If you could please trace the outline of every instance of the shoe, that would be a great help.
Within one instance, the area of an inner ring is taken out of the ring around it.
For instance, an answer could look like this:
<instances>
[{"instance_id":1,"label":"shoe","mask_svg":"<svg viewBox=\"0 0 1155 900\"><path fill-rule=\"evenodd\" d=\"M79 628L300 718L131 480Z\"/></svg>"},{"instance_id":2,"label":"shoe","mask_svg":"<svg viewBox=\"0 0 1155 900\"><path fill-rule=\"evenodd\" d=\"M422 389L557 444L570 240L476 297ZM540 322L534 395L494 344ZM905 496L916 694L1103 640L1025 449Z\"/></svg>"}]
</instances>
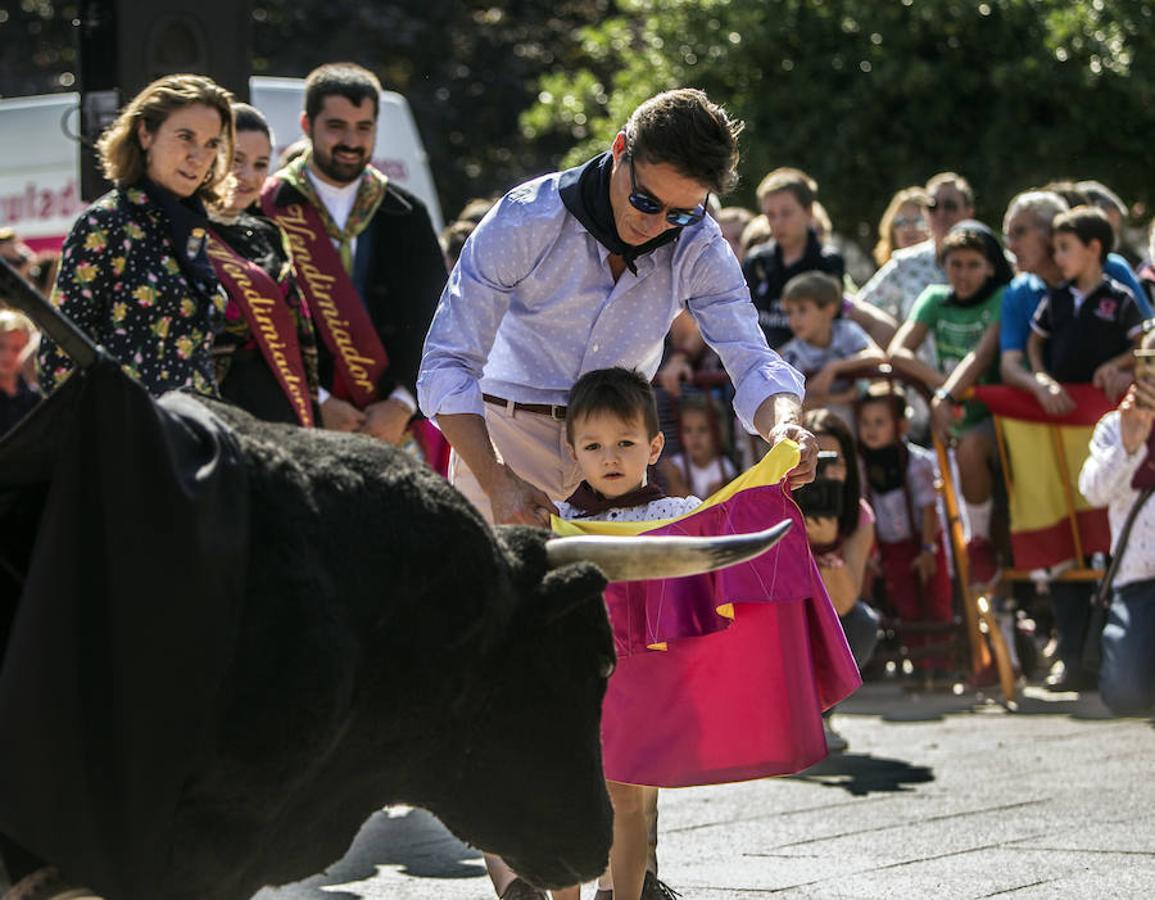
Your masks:
<instances>
[{"instance_id":1,"label":"shoe","mask_svg":"<svg viewBox=\"0 0 1155 900\"><path fill-rule=\"evenodd\" d=\"M520 878L515 878L507 887L504 893L500 894L500 900L549 900L547 893L531 886L529 883Z\"/></svg>"},{"instance_id":2,"label":"shoe","mask_svg":"<svg viewBox=\"0 0 1155 900\"><path fill-rule=\"evenodd\" d=\"M972 538L967 545L967 555L970 566L970 580L972 584L988 584L994 581L998 574L999 570L993 546L987 538Z\"/></svg>"},{"instance_id":3,"label":"shoe","mask_svg":"<svg viewBox=\"0 0 1155 900\"><path fill-rule=\"evenodd\" d=\"M823 722L824 732L828 753L841 753L846 751L849 746L848 742L841 734L834 730L832 726L828 720L824 718Z\"/></svg>"},{"instance_id":4,"label":"shoe","mask_svg":"<svg viewBox=\"0 0 1155 900\"><path fill-rule=\"evenodd\" d=\"M682 895L658 879L653 872L647 871L646 873L640 900L675 900Z\"/></svg>"},{"instance_id":5,"label":"shoe","mask_svg":"<svg viewBox=\"0 0 1155 900\"><path fill-rule=\"evenodd\" d=\"M1069 669L1059 660L1052 667L1051 671L1044 680L1044 686L1047 691L1056 693L1094 690L1097 686L1097 678L1081 669Z\"/></svg>"},{"instance_id":6,"label":"shoe","mask_svg":"<svg viewBox=\"0 0 1155 900\"><path fill-rule=\"evenodd\" d=\"M613 900L613 889L598 889L595 894L593 900Z\"/></svg>"},{"instance_id":7,"label":"shoe","mask_svg":"<svg viewBox=\"0 0 1155 900\"><path fill-rule=\"evenodd\" d=\"M89 889L66 882L55 867L44 867L24 877L3 894L2 900L102 900Z\"/></svg>"}]
</instances>

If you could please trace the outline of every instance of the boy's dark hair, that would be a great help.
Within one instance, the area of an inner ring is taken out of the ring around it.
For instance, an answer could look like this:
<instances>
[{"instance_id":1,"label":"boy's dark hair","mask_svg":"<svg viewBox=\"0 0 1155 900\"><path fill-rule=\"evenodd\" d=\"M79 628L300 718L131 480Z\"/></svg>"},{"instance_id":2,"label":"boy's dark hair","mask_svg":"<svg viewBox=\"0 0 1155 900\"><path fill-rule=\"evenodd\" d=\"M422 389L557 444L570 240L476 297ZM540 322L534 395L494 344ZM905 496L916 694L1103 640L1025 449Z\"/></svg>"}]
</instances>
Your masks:
<instances>
[{"instance_id":1,"label":"boy's dark hair","mask_svg":"<svg viewBox=\"0 0 1155 900\"><path fill-rule=\"evenodd\" d=\"M880 403L890 406L896 423L902 422L906 417L907 400L905 391L901 384L883 380L876 380L871 382L856 404L857 412L871 404Z\"/></svg>"},{"instance_id":2,"label":"boy's dark hair","mask_svg":"<svg viewBox=\"0 0 1155 900\"><path fill-rule=\"evenodd\" d=\"M841 283L830 275L813 271L800 274L790 279L784 288L779 302L811 300L821 309L834 305L840 305L843 299Z\"/></svg>"},{"instance_id":3,"label":"boy's dark hair","mask_svg":"<svg viewBox=\"0 0 1155 900\"><path fill-rule=\"evenodd\" d=\"M793 195L800 205L805 208L809 208L815 203L817 192L817 183L802 170L789 167L780 167L767 174L759 184L756 190L756 196L760 204L767 195L782 192L788 192Z\"/></svg>"},{"instance_id":4,"label":"boy's dark hair","mask_svg":"<svg viewBox=\"0 0 1155 900\"><path fill-rule=\"evenodd\" d=\"M730 118L724 108L710 101L702 90L683 88L658 94L636 108L625 125L626 149L636 160L650 164L669 164L684 176L703 185L714 194L725 195L737 184L738 138L744 123Z\"/></svg>"},{"instance_id":5,"label":"boy's dark hair","mask_svg":"<svg viewBox=\"0 0 1155 900\"><path fill-rule=\"evenodd\" d=\"M233 107L236 133L257 131L263 133L272 143L273 137L267 119L261 111L246 103L234 102Z\"/></svg>"},{"instance_id":6,"label":"boy's dark hair","mask_svg":"<svg viewBox=\"0 0 1155 900\"><path fill-rule=\"evenodd\" d=\"M356 64L346 62L325 64L315 69L307 76L305 84L305 112L309 121L313 122L320 111L326 97L335 95L342 96L355 106L359 106L365 99L371 99L375 119L379 112L379 93L382 89L379 80L372 72Z\"/></svg>"},{"instance_id":7,"label":"boy's dark hair","mask_svg":"<svg viewBox=\"0 0 1155 900\"><path fill-rule=\"evenodd\" d=\"M940 258L944 264L950 252L961 249L975 251L986 257L987 253L987 244L983 236L974 230L953 228L944 239L940 253Z\"/></svg>"},{"instance_id":8,"label":"boy's dark hair","mask_svg":"<svg viewBox=\"0 0 1155 900\"><path fill-rule=\"evenodd\" d=\"M1075 236L1084 246L1088 246L1092 240L1098 240L1100 244L1100 263L1104 263L1114 246L1115 236L1114 231L1105 213L1097 207L1088 205L1080 205L1056 217L1052 225L1053 234L1067 233Z\"/></svg>"},{"instance_id":9,"label":"boy's dark hair","mask_svg":"<svg viewBox=\"0 0 1155 900\"><path fill-rule=\"evenodd\" d=\"M571 390L566 411L566 430L568 443L573 444L575 420L596 413L608 413L628 421L639 415L643 417L648 438L653 439L660 432L655 395L649 382L640 372L622 367L613 367L588 372L579 378Z\"/></svg>"}]
</instances>

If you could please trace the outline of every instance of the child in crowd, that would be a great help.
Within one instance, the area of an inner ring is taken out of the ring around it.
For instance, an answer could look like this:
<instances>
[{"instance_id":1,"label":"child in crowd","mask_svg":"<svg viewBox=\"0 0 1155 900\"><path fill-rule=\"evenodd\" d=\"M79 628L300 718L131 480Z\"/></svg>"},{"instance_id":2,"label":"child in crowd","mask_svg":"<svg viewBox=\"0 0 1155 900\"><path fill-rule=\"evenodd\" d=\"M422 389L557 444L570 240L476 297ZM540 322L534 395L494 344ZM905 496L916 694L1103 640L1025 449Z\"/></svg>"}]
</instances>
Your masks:
<instances>
[{"instance_id":1,"label":"child in crowd","mask_svg":"<svg viewBox=\"0 0 1155 900\"><path fill-rule=\"evenodd\" d=\"M873 382L858 405L858 433L866 496L876 516L875 528L886 592L897 616L906 623L949 623L952 619L951 588L937 511L937 467L932 453L907 441L906 398L900 387L884 381ZM909 647L920 647L930 643L923 634L904 634L901 639ZM920 661L920 668L929 669L943 662L928 657Z\"/></svg>"},{"instance_id":2,"label":"child in crowd","mask_svg":"<svg viewBox=\"0 0 1155 900\"><path fill-rule=\"evenodd\" d=\"M857 398L857 386L843 374L866 362L882 363L885 358L882 351L858 324L839 316L843 301L841 286L833 277L816 271L794 276L785 287L780 301L793 337L779 349L783 358L806 376L805 408L828 408L840 416L849 427L853 427L852 405Z\"/></svg>"},{"instance_id":3,"label":"child in crowd","mask_svg":"<svg viewBox=\"0 0 1155 900\"><path fill-rule=\"evenodd\" d=\"M1050 291L1035 311L1027 346L1028 359L1035 373L1045 373L1056 383L1091 383L1105 391L1110 399L1117 399L1126 389L1134 363L1131 351L1140 334L1142 315L1129 288L1104 275L1103 266L1114 243L1114 231L1106 215L1098 207L1080 206L1056 217L1053 224L1055 262L1065 280Z\"/></svg>"},{"instance_id":4,"label":"child in crowd","mask_svg":"<svg viewBox=\"0 0 1155 900\"><path fill-rule=\"evenodd\" d=\"M619 660L603 705L603 761L614 814L610 869L612 886L603 881L598 900L649 900L674 896L656 877L656 788L743 780L800 770L824 755L820 711L848 695L859 683L856 667L806 548L800 513L777 481L797 459L785 445L760 465L768 472L777 464L768 482L741 486L704 504L696 497L667 498L647 474L664 447L653 391L639 372L615 368L588 372L573 386L567 406L566 439L585 480L559 508L560 518L580 521L555 525L588 530L629 527L630 522L664 528L676 516L678 533L693 533L694 527L745 526L764 527L786 517L796 522L779 547L743 566L691 579L611 585L606 596ZM553 892L554 900L578 900L580 887ZM766 596L768 583L774 583L774 597Z\"/></svg>"},{"instance_id":5,"label":"child in crowd","mask_svg":"<svg viewBox=\"0 0 1155 900\"><path fill-rule=\"evenodd\" d=\"M1113 547L1117 566L1110 586L1110 607L1102 638L1102 661L1098 684L1103 701L1117 715L1150 715L1155 701L1155 591L1155 497L1149 496L1155 485L1155 329L1151 329L1143 339L1134 382L1117 410L1107 413L1096 426L1079 479L1079 489L1091 503L1108 507ZM1123 543L1127 520L1133 515L1129 533Z\"/></svg>"},{"instance_id":6,"label":"child in crowd","mask_svg":"<svg viewBox=\"0 0 1155 900\"><path fill-rule=\"evenodd\" d=\"M23 314L10 310L0 309L0 436L6 433L20 421L40 400L40 393L29 386L22 373L23 364L32 351L30 345L35 334L34 326Z\"/></svg>"},{"instance_id":7,"label":"child in crowd","mask_svg":"<svg viewBox=\"0 0 1155 900\"><path fill-rule=\"evenodd\" d=\"M659 469L671 495L708 497L719 490L737 475L735 464L724 454L719 415L712 401L707 395L698 394L684 397L681 402L679 430L682 452L662 460Z\"/></svg>"},{"instance_id":8,"label":"child in crowd","mask_svg":"<svg viewBox=\"0 0 1155 900\"><path fill-rule=\"evenodd\" d=\"M997 238L987 226L971 219L957 223L944 238L941 254L949 285L930 285L916 301L909 319L901 326L888 350L894 368L936 390L936 396L954 403L956 399L942 391L946 378L978 343L989 325L998 320L1004 289L1013 274ZM970 399L962 404L962 415L954 427L958 468L969 528L968 553L971 581L984 584L993 581L999 570L990 536L993 505L993 474L997 464L993 427L987 407ZM932 335L937 353L937 367L931 367L915 354L927 337ZM999 380L997 356L978 381L987 383Z\"/></svg>"},{"instance_id":9,"label":"child in crowd","mask_svg":"<svg viewBox=\"0 0 1155 900\"><path fill-rule=\"evenodd\" d=\"M743 261L743 269L759 319L771 347L776 349L791 338L791 334L780 301L784 287L793 277L804 272L817 271L832 275L841 283L845 270L844 260L837 250L822 243L812 223L818 185L803 171L783 167L770 172L759 185L756 192L762 212L772 233L772 240L748 253Z\"/></svg>"}]
</instances>

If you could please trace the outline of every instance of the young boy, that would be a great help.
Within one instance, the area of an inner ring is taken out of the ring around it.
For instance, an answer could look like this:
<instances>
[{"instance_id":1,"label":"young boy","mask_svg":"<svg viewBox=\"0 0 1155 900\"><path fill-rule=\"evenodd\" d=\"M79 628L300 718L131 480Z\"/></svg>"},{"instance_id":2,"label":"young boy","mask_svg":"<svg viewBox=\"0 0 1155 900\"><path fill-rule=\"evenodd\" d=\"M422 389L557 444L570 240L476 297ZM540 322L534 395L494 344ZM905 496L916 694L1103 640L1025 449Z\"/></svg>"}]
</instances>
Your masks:
<instances>
[{"instance_id":1,"label":"young boy","mask_svg":"<svg viewBox=\"0 0 1155 900\"><path fill-rule=\"evenodd\" d=\"M779 351L784 359L807 377L804 409L827 408L839 415L850 428L854 427L852 405L857 398L856 386L844 373L867 361L882 363L885 358L881 350L859 325L847 319L838 317L842 304L841 286L835 279L822 273L812 272L793 277L783 291L781 303L793 336Z\"/></svg>"},{"instance_id":2,"label":"young boy","mask_svg":"<svg viewBox=\"0 0 1155 900\"><path fill-rule=\"evenodd\" d=\"M1113 400L1122 394L1130 380L1129 371L1134 365L1131 351L1140 334L1142 315L1129 288L1104 275L1103 266L1114 243L1114 231L1106 215L1096 207L1079 206L1054 219L1054 259L1065 281L1051 289L1035 311L1027 346L1028 359L1035 373L1044 373L1058 383L1091 383L1105 391Z\"/></svg>"},{"instance_id":3,"label":"young boy","mask_svg":"<svg viewBox=\"0 0 1155 900\"><path fill-rule=\"evenodd\" d=\"M585 478L569 499L557 505L562 519L594 518L609 521L647 521L682 516L702 503L697 497L670 498L648 478L648 468L657 463L664 445L654 394L649 382L639 372L619 367L588 372L573 385L567 404L566 435L570 452ZM613 884L603 877L597 897L628 896L661 897L665 888L656 877L656 847L657 789L608 781L607 785L615 811L613 844L609 858ZM579 900L578 887L553 892L554 900Z\"/></svg>"},{"instance_id":4,"label":"young boy","mask_svg":"<svg viewBox=\"0 0 1155 900\"><path fill-rule=\"evenodd\" d=\"M864 493L876 516L875 529L887 595L899 617L906 622L951 622L951 587L937 511L937 467L932 453L907 441L906 399L900 386L881 381L872 383L858 405L858 433L865 485ZM929 642L926 635L912 633L901 636L908 647L924 646ZM942 666L945 660L923 657L918 665L925 670Z\"/></svg>"},{"instance_id":5,"label":"young boy","mask_svg":"<svg viewBox=\"0 0 1155 900\"><path fill-rule=\"evenodd\" d=\"M4 435L22 419L40 400L40 394L27 384L22 374L22 369L34 331L32 324L23 314L9 310L0 310L0 436Z\"/></svg>"},{"instance_id":6,"label":"young boy","mask_svg":"<svg viewBox=\"0 0 1155 900\"><path fill-rule=\"evenodd\" d=\"M956 224L942 241L942 262L950 285L931 285L921 294L888 349L894 368L934 389L942 389L947 376L978 343L986 329L998 319L1004 288L1013 274L997 239L988 227L971 219ZM970 533L968 548L973 583L990 583L999 572L990 538L995 450L993 429L985 406L969 400L963 404L963 415L955 427L958 466ZM916 356L917 349L932 334L937 352L938 367L934 369ZM998 381L998 360L994 357L981 382ZM948 393L935 394L953 402Z\"/></svg>"},{"instance_id":7,"label":"young boy","mask_svg":"<svg viewBox=\"0 0 1155 900\"><path fill-rule=\"evenodd\" d=\"M804 272L817 271L832 275L841 282L845 268L844 260L837 250L822 244L812 223L817 185L806 173L794 168L778 168L769 173L758 186L756 193L762 211L772 232L772 240L749 253L743 261L743 269L759 319L771 347L777 349L791 337L780 300L784 287L791 278Z\"/></svg>"}]
</instances>

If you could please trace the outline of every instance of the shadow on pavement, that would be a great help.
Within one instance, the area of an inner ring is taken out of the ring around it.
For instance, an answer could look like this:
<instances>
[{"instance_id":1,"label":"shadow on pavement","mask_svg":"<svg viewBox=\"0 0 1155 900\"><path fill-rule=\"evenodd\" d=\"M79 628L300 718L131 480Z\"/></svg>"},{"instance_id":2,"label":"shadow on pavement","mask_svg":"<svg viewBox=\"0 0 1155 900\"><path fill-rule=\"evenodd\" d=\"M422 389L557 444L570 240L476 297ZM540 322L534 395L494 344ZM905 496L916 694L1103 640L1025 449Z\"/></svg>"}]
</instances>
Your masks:
<instances>
[{"instance_id":1,"label":"shadow on pavement","mask_svg":"<svg viewBox=\"0 0 1155 900\"><path fill-rule=\"evenodd\" d=\"M912 786L931 782L935 780L933 769L926 766L912 765L906 761L863 754L844 753L833 754L811 768L788 778L795 780L844 789L853 796L860 797L875 793L904 792L913 790Z\"/></svg>"},{"instance_id":2,"label":"shadow on pavement","mask_svg":"<svg viewBox=\"0 0 1155 900\"><path fill-rule=\"evenodd\" d=\"M253 900L358 900L364 895L357 890L357 883L377 878L380 868L397 868L401 874L412 877L445 879L485 877L481 853L458 840L431 814L423 810L402 808L377 813L366 822L344 858L319 875L297 884L262 891Z\"/></svg>"}]
</instances>

